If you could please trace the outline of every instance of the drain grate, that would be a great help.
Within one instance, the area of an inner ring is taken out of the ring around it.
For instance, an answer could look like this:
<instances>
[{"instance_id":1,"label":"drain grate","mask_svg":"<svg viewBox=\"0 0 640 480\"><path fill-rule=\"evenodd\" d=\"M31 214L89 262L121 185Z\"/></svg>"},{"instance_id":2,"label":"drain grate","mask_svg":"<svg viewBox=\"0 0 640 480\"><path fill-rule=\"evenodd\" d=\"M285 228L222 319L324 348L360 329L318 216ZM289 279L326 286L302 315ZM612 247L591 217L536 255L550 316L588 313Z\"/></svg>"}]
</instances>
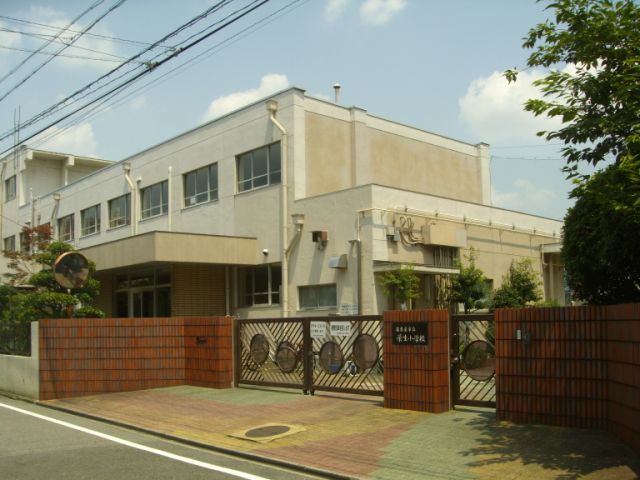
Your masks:
<instances>
[{"instance_id":1,"label":"drain grate","mask_svg":"<svg viewBox=\"0 0 640 480\"><path fill-rule=\"evenodd\" d=\"M300 425L270 424L262 425L238 432L229 434L229 436L261 443L270 441L304 431L306 429Z\"/></svg>"}]
</instances>

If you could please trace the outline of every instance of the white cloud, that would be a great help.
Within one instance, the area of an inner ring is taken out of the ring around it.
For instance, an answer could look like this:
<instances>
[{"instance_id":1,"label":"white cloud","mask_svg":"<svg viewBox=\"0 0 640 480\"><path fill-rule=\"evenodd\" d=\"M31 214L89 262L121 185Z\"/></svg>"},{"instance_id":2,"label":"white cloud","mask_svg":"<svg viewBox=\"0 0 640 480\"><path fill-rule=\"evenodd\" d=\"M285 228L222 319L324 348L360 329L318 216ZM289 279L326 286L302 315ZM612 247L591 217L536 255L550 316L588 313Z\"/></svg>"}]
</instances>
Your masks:
<instances>
[{"instance_id":1,"label":"white cloud","mask_svg":"<svg viewBox=\"0 0 640 480\"><path fill-rule=\"evenodd\" d=\"M18 47L20 43L20 34L16 33L8 32L4 31L0 31L0 45L8 47ZM0 29L7 29L16 30L6 23L1 21L0 20ZM12 53L11 50L6 49L0 49L0 53L3 52L7 52ZM15 51L11 54L15 54Z\"/></svg>"},{"instance_id":2,"label":"white cloud","mask_svg":"<svg viewBox=\"0 0 640 480\"><path fill-rule=\"evenodd\" d=\"M513 187L515 187L513 191L505 192L499 192L492 188L492 201L493 205L511 210L542 211L549 209L554 202L558 201L558 194L551 190L537 187L533 182L527 179L518 178L514 182Z\"/></svg>"},{"instance_id":3,"label":"white cloud","mask_svg":"<svg viewBox=\"0 0 640 480\"><path fill-rule=\"evenodd\" d=\"M360 15L365 22L374 25L383 25L389 22L392 18L406 7L406 0L365 0L360 7Z\"/></svg>"},{"instance_id":4,"label":"white cloud","mask_svg":"<svg viewBox=\"0 0 640 480\"><path fill-rule=\"evenodd\" d=\"M141 95L136 97L130 102L129 106L131 111L133 112L137 112L144 108L146 105L147 98L145 95Z\"/></svg>"},{"instance_id":5,"label":"white cloud","mask_svg":"<svg viewBox=\"0 0 640 480\"><path fill-rule=\"evenodd\" d=\"M545 116L536 117L530 112L524 110L524 104L529 98L541 98L540 90L532 84L533 80L543 77L543 73L535 71L520 72L517 82L508 84L502 73L495 72L488 77L479 78L472 81L464 97L459 99L460 119L478 139L492 144L518 142L530 142L536 139L536 132L558 128L561 123L559 119L550 119Z\"/></svg>"},{"instance_id":6,"label":"white cloud","mask_svg":"<svg viewBox=\"0 0 640 480\"><path fill-rule=\"evenodd\" d=\"M33 140L28 143L35 148L44 149L62 153L66 153L87 156L95 156L96 143L92 125L88 123L83 123L67 129L63 129L55 126L45 131Z\"/></svg>"},{"instance_id":7,"label":"white cloud","mask_svg":"<svg viewBox=\"0 0 640 480\"><path fill-rule=\"evenodd\" d=\"M273 93L287 88L290 84L286 75L278 74L269 74L262 77L260 83L259 87L222 96L212 101L207 111L202 118L203 122L216 118L254 102Z\"/></svg>"},{"instance_id":8,"label":"white cloud","mask_svg":"<svg viewBox=\"0 0 640 480\"><path fill-rule=\"evenodd\" d=\"M327 0L324 11L325 19L330 22L335 22L342 14L345 8L350 1L351 0Z\"/></svg>"}]
</instances>

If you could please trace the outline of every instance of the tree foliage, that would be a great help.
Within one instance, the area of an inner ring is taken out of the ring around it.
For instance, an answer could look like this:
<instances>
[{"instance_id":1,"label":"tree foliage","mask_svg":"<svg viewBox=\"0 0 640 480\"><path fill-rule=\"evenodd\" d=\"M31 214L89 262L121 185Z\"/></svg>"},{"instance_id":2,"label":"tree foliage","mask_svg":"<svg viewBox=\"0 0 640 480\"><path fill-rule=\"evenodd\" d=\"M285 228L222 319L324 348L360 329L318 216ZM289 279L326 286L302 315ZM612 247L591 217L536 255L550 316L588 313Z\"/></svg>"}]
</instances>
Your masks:
<instances>
[{"instance_id":1,"label":"tree foliage","mask_svg":"<svg viewBox=\"0 0 640 480\"><path fill-rule=\"evenodd\" d=\"M477 251L472 247L468 255L465 256L466 264L458 260L456 266L460 269L460 273L452 277L449 299L452 303L463 303L465 315L484 306L482 300L488 296L488 287L486 278L481 270L476 266L476 262L478 255Z\"/></svg>"},{"instance_id":2,"label":"tree foliage","mask_svg":"<svg viewBox=\"0 0 640 480\"><path fill-rule=\"evenodd\" d=\"M540 291L540 282L538 276L534 270L531 259L527 258L517 259L512 261L508 273L502 277L502 284L494 293L492 303L493 308L509 308L522 307L533 304L541 299L542 295Z\"/></svg>"},{"instance_id":3,"label":"tree foliage","mask_svg":"<svg viewBox=\"0 0 640 480\"><path fill-rule=\"evenodd\" d=\"M401 305L405 304L410 310L412 307L412 301L420 297L419 284L419 278L412 266L400 266L399 268L383 273L380 278L380 283L386 294L392 297L394 305L397 300Z\"/></svg>"},{"instance_id":4,"label":"tree foliage","mask_svg":"<svg viewBox=\"0 0 640 480\"><path fill-rule=\"evenodd\" d=\"M532 50L527 62L528 67L550 68L549 74L535 82L543 94L543 99L529 99L524 108L537 116L544 114L562 119L562 127L557 130L537 133L549 140L561 140L564 144L562 152L566 162L565 171L571 176L577 176L580 162L594 165L609 159L619 164L635 157L640 149L640 96L637 91L640 78L640 6L632 0L613 1L607 0L555 0L547 7L553 10L553 18L531 28L524 40L523 47ZM504 74L510 82L517 78L517 70L509 70Z\"/></svg>"},{"instance_id":5,"label":"tree foliage","mask_svg":"<svg viewBox=\"0 0 640 480\"><path fill-rule=\"evenodd\" d=\"M611 166L605 170L594 174L589 181L578 187L576 204L569 210L565 219L564 234L564 243L562 251L568 283L571 287L576 298L594 304L608 304L640 301L640 252L639 246L640 224L640 168L636 168L634 172L626 172L624 168Z\"/></svg>"},{"instance_id":6,"label":"tree foliage","mask_svg":"<svg viewBox=\"0 0 640 480\"><path fill-rule=\"evenodd\" d=\"M58 256L73 249L68 243L51 241L52 232L49 225L34 228L24 227L22 234L23 244L20 251L4 252L10 272L4 274L9 284L1 287L0 292L1 311L0 318L6 322L27 322L45 318L67 318L69 306L74 307L73 315L77 317L103 317L104 313L93 306L94 299L99 293L100 283L90 275L82 287L69 292L58 284L54 276L53 265ZM95 272L95 266L90 262L90 273Z\"/></svg>"}]
</instances>

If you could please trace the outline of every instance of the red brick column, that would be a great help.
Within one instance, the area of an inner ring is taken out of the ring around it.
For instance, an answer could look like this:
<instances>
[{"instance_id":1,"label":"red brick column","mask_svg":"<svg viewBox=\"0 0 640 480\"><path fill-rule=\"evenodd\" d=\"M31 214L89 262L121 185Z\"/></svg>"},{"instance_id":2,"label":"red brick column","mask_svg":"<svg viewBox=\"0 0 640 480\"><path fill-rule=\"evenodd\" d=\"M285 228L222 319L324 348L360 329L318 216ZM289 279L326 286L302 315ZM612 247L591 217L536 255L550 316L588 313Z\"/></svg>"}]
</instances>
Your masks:
<instances>
[{"instance_id":1,"label":"red brick column","mask_svg":"<svg viewBox=\"0 0 640 480\"><path fill-rule=\"evenodd\" d=\"M233 380L232 333L232 317L184 317L185 371L185 382L190 385L217 388L231 388Z\"/></svg>"},{"instance_id":2,"label":"red brick column","mask_svg":"<svg viewBox=\"0 0 640 480\"><path fill-rule=\"evenodd\" d=\"M421 310L384 312L384 407L439 413L449 410L450 402L450 369L448 325L449 317L447 310ZM424 321L427 325L428 337L428 346L394 345L392 335L392 324L397 323L411 323Z\"/></svg>"}]
</instances>

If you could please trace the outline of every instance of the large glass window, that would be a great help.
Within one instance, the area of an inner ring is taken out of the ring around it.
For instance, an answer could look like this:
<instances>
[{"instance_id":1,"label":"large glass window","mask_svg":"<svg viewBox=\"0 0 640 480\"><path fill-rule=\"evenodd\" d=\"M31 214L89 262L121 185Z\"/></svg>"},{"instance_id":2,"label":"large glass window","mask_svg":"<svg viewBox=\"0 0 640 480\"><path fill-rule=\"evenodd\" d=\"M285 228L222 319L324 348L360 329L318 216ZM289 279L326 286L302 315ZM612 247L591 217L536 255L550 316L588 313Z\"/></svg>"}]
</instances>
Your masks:
<instances>
[{"instance_id":1,"label":"large glass window","mask_svg":"<svg viewBox=\"0 0 640 480\"><path fill-rule=\"evenodd\" d=\"M337 293L336 284L328 284L322 285L302 286L298 287L300 309L329 309L337 307Z\"/></svg>"},{"instance_id":2,"label":"large glass window","mask_svg":"<svg viewBox=\"0 0 640 480\"><path fill-rule=\"evenodd\" d=\"M145 188L141 190L141 200L142 206L141 211L141 215L143 219L165 214L168 212L168 181L164 181Z\"/></svg>"},{"instance_id":3,"label":"large glass window","mask_svg":"<svg viewBox=\"0 0 640 480\"><path fill-rule=\"evenodd\" d=\"M108 202L109 218L109 228L114 228L130 224L130 194L127 194L113 199Z\"/></svg>"},{"instance_id":4,"label":"large glass window","mask_svg":"<svg viewBox=\"0 0 640 480\"><path fill-rule=\"evenodd\" d=\"M216 163L190 172L184 175L184 204L186 207L218 199L218 165Z\"/></svg>"},{"instance_id":5,"label":"large glass window","mask_svg":"<svg viewBox=\"0 0 640 480\"><path fill-rule=\"evenodd\" d=\"M281 270L280 265L264 265L257 267L249 267L241 270L239 278L240 286L240 292L242 292L241 305L244 306L263 305L280 304Z\"/></svg>"},{"instance_id":6,"label":"large glass window","mask_svg":"<svg viewBox=\"0 0 640 480\"><path fill-rule=\"evenodd\" d=\"M4 250L10 252L12 252L16 250L15 237L15 235L11 235L11 236L4 238Z\"/></svg>"},{"instance_id":7,"label":"large glass window","mask_svg":"<svg viewBox=\"0 0 640 480\"><path fill-rule=\"evenodd\" d=\"M116 317L171 317L171 274L169 270L155 270L124 273L115 276L115 282L114 309Z\"/></svg>"},{"instance_id":8,"label":"large glass window","mask_svg":"<svg viewBox=\"0 0 640 480\"><path fill-rule=\"evenodd\" d=\"M5 201L8 201L7 202L16 198L16 177L15 175L5 180Z\"/></svg>"},{"instance_id":9,"label":"large glass window","mask_svg":"<svg viewBox=\"0 0 640 480\"><path fill-rule=\"evenodd\" d=\"M100 206L99 204L88 208L81 211L81 236L85 236L95 234L100 232Z\"/></svg>"},{"instance_id":10,"label":"large glass window","mask_svg":"<svg viewBox=\"0 0 640 480\"><path fill-rule=\"evenodd\" d=\"M74 213L58 219L58 239L65 242L74 241Z\"/></svg>"},{"instance_id":11,"label":"large glass window","mask_svg":"<svg viewBox=\"0 0 640 480\"><path fill-rule=\"evenodd\" d=\"M238 192L243 192L259 188L273 184L280 183L281 179L281 162L280 143L276 143L242 154L237 157L238 177Z\"/></svg>"}]
</instances>

